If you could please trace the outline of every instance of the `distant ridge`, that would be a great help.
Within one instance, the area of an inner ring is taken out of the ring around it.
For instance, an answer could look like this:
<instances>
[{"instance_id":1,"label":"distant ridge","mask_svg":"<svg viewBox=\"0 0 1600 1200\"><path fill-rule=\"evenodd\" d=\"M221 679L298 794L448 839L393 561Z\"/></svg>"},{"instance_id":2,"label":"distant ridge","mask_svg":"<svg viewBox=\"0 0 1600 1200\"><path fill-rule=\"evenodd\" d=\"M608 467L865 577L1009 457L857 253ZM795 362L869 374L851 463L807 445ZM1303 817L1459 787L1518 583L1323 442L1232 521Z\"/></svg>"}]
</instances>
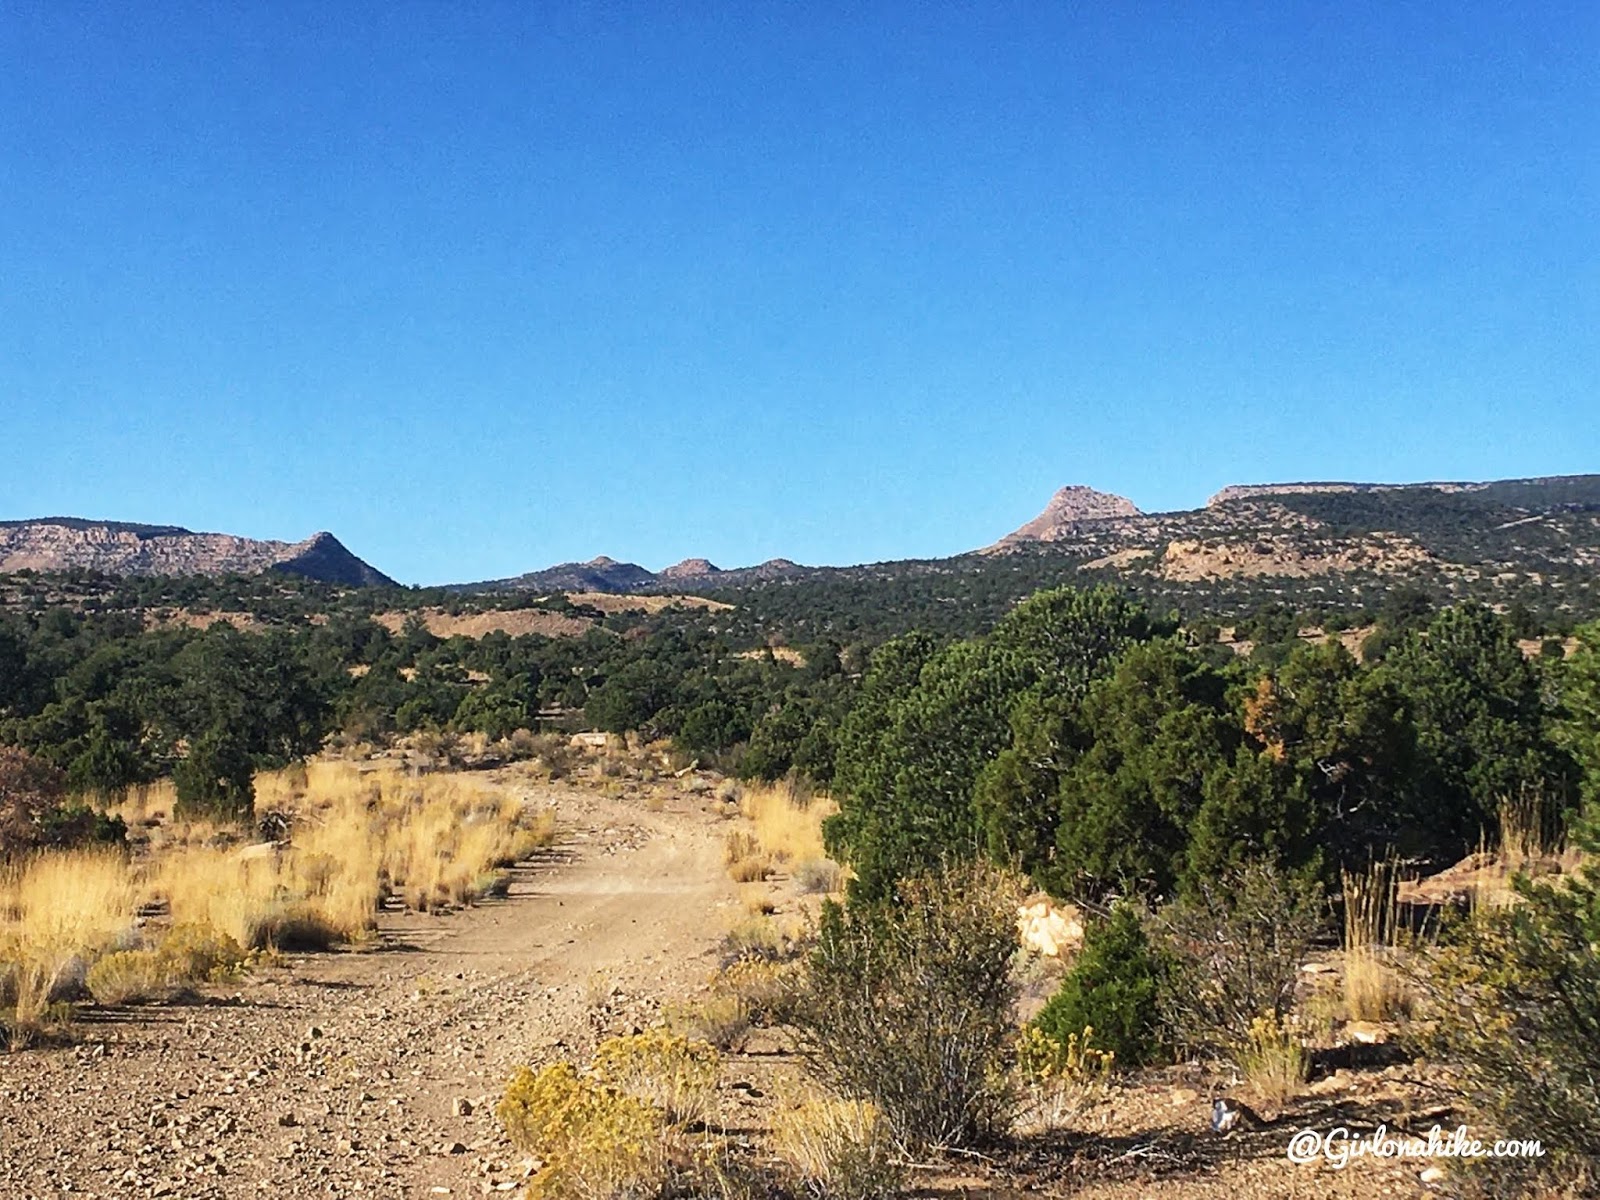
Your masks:
<instances>
[{"instance_id":1,"label":"distant ridge","mask_svg":"<svg viewBox=\"0 0 1600 1200\"><path fill-rule=\"evenodd\" d=\"M1475 482L1374 483L1321 481L1234 485L1219 490L1202 508L1146 513L1125 497L1076 484L1059 489L1038 516L982 550L940 559L810 568L781 557L747 568L721 569L705 558L689 558L657 572L602 556L586 563L566 563L508 578L453 586L458 591L508 590L684 593L820 578L888 578L946 569L973 558L1028 552L1049 555L1076 569L1169 579L1393 574L1460 567L1481 572L1489 563L1514 573L1535 561L1556 570L1588 571L1600 565L1600 475L1567 475ZM1534 528L1543 529L1537 546L1528 542Z\"/></svg>"},{"instance_id":2,"label":"distant ridge","mask_svg":"<svg viewBox=\"0 0 1600 1200\"><path fill-rule=\"evenodd\" d=\"M636 564L601 556L583 563L566 563L508 578L453 586L452 590L465 591L525 590L551 592L584 591L613 593L662 592L667 593L746 585L808 575L814 570L787 559L775 558L752 567L723 569L703 558L689 558L656 572Z\"/></svg>"},{"instance_id":3,"label":"distant ridge","mask_svg":"<svg viewBox=\"0 0 1600 1200\"><path fill-rule=\"evenodd\" d=\"M344 586L396 586L394 581L351 553L332 533L320 532L298 542L251 539L228 534L195 532L182 527L68 517L0 521L0 574L28 570L50 573L82 568L120 576L256 574L271 570Z\"/></svg>"}]
</instances>

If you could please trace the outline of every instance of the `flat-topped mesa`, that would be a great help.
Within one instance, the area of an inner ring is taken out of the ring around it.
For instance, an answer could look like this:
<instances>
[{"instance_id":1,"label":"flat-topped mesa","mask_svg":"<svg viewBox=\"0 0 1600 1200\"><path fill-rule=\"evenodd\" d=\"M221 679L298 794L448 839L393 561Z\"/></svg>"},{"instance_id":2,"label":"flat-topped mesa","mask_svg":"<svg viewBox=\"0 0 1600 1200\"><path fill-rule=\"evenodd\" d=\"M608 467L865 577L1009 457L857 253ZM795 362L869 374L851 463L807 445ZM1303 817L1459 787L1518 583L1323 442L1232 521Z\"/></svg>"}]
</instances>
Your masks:
<instances>
[{"instance_id":1,"label":"flat-topped mesa","mask_svg":"<svg viewBox=\"0 0 1600 1200\"><path fill-rule=\"evenodd\" d=\"M722 570L705 558L688 558L660 571L657 578L669 580L691 579L720 574Z\"/></svg>"},{"instance_id":2,"label":"flat-topped mesa","mask_svg":"<svg viewBox=\"0 0 1600 1200\"><path fill-rule=\"evenodd\" d=\"M1050 542L1068 537L1083 523L1142 516L1141 510L1126 498L1080 485L1071 485L1059 489L1040 515L1000 540L1000 546L1028 542Z\"/></svg>"},{"instance_id":3,"label":"flat-topped mesa","mask_svg":"<svg viewBox=\"0 0 1600 1200\"><path fill-rule=\"evenodd\" d=\"M1426 490L1447 493L1482 491L1491 484L1461 481L1435 481L1412 483L1366 483L1331 481L1308 481L1302 482L1273 484L1229 485L1214 494L1207 502L1206 508L1214 508L1230 502L1276 495L1389 492ZM1552 477L1546 480L1514 480L1507 483L1558 483L1581 477Z\"/></svg>"}]
</instances>

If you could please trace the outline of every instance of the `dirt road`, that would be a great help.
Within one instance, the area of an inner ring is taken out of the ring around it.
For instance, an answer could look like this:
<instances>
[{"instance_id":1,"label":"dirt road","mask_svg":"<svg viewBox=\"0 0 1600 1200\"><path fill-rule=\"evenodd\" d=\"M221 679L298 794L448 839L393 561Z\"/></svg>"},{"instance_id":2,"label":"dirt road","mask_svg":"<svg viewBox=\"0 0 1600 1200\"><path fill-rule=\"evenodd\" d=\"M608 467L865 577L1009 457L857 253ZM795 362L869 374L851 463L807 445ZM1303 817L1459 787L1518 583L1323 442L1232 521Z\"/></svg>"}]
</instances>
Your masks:
<instances>
[{"instance_id":1,"label":"dirt road","mask_svg":"<svg viewBox=\"0 0 1600 1200\"><path fill-rule=\"evenodd\" d=\"M722 827L687 796L655 814L634 803L558 786L536 789L533 799L555 805L563 828L557 848L539 862L518 868L508 897L444 917L385 917L379 948L358 953L299 955L203 1002L90 1013L76 1046L0 1055L0 1196L198 1197L362 1195L384 1197L509 1194L521 1185L523 1165L502 1139L491 1109L505 1080L517 1064L549 1060L646 1017L654 997L692 990L714 968L714 948L738 909L721 857Z\"/></svg>"}]
</instances>

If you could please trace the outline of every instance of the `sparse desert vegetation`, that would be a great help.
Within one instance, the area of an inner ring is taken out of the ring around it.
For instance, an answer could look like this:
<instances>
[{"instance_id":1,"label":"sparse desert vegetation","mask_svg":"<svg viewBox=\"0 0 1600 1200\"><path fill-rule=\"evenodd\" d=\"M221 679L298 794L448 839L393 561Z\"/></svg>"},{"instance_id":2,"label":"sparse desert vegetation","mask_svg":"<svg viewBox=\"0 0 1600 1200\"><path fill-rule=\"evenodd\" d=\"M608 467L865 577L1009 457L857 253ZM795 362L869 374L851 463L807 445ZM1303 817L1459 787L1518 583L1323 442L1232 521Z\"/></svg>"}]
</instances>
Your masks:
<instances>
[{"instance_id":1,"label":"sparse desert vegetation","mask_svg":"<svg viewBox=\"0 0 1600 1200\"><path fill-rule=\"evenodd\" d=\"M885 1196L973 1171L995 1186L1048 1190L1069 1147L1078 1184L1119 1195L1130 1145L1165 1178L1227 1180L1292 1126L1352 1113L1372 1124L1436 1119L1572 1147L1518 1169L1459 1171L1459 1186L1580 1186L1593 1165L1586 1111L1585 1005L1566 984L1592 974L1586 817L1600 774L1593 723L1600 675L1589 629L1558 660L1528 659L1505 618L1482 610L1416 610L1363 663L1336 641L1304 643L1280 658L1215 654L1125 597L1103 591L1035 596L981 638L940 644L919 634L867 649L728 659L747 711L703 694L674 708L667 737L641 702L663 679L625 660L590 694L609 731L471 727L458 714L487 712L495 667L405 733L363 717L322 755L270 767L219 738L174 741L185 767L105 795L32 750L10 750L0 764L0 815L16 836L0 889L0 997L12 1049L80 1041L114 1011L129 1023L282 987L299 971L382 994L371 1019L434 1012L416 1035L443 1048L523 1022L539 1036L497 1044L496 1077L451 1102L457 1118L499 1112L478 1134L483 1175L539 1196ZM532 891L514 889L507 917L432 919L508 891L513 871L557 834L548 795L589 813ZM389 951L399 928L425 946L457 920L472 948L412 975ZM347 1121L401 1079L406 1056L419 1051L407 1040L363 1075ZM1086 933L1027 950L1018 928L1056 904ZM340 1072L321 1034L289 1033L295 1071ZM180 664L239 648L173 630ZM819 687L774 701L760 686L800 670ZM429 632L410 624L414 679L427 677ZM479 1010L469 964L498 963ZM680 623L704 616L671 609L635 618Z\"/></svg>"},{"instance_id":2,"label":"sparse desert vegetation","mask_svg":"<svg viewBox=\"0 0 1600 1200\"><path fill-rule=\"evenodd\" d=\"M13 1044L25 1042L71 1010L62 1000L84 989L101 1004L121 1004L164 998L242 964L249 950L319 949L369 938L385 900L421 911L469 902L496 887L495 872L549 844L555 833L553 814L457 776L409 776L397 769L370 771L345 762L317 762L255 779L259 805L283 824L281 842L257 842L256 830L211 819L185 820L174 787L147 787L123 807L142 852L116 847L30 850L11 860L0 880L0 983L6 1026Z\"/></svg>"}]
</instances>

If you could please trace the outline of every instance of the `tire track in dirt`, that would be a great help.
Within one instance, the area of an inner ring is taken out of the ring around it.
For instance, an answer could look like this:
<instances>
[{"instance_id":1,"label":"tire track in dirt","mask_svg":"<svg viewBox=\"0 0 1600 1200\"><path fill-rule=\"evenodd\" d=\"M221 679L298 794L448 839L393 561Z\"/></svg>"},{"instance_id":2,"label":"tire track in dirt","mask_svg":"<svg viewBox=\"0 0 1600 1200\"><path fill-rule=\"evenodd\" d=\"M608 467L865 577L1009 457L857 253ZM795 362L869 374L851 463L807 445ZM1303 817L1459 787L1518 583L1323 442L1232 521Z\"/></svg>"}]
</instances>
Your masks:
<instances>
[{"instance_id":1,"label":"tire track in dirt","mask_svg":"<svg viewBox=\"0 0 1600 1200\"><path fill-rule=\"evenodd\" d=\"M204 1197L356 1195L394 1197L511 1193L523 1176L492 1115L493 1100L514 1066L583 1051L593 1042L592 1005L598 979L631 997L686 995L704 979L737 901L721 857L722 827L685 796L658 812L570 787L538 788L530 798L556 806L563 833L558 852L517 870L508 897L445 917L384 917L380 948L359 953L287 956L284 964L204 1003L90 1012L78 1028L78 1045L0 1055L0 1196Z\"/></svg>"}]
</instances>

